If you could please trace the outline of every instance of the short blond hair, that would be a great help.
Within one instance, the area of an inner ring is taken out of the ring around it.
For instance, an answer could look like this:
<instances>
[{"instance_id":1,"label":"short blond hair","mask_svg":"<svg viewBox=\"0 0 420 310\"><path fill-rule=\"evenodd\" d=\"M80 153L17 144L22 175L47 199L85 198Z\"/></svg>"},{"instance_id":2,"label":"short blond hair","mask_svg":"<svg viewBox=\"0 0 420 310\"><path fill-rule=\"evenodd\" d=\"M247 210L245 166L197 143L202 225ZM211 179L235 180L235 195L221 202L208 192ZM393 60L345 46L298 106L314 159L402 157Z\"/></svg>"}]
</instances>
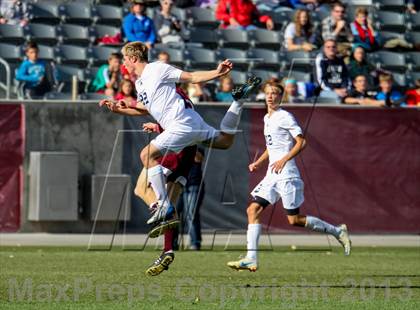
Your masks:
<instances>
[{"instance_id":1,"label":"short blond hair","mask_svg":"<svg viewBox=\"0 0 420 310\"><path fill-rule=\"evenodd\" d=\"M275 89L280 95L283 95L284 91L284 87L281 84L280 79L279 81L276 77L265 82L263 86L263 91L265 92L268 87Z\"/></svg>"},{"instance_id":2,"label":"short blond hair","mask_svg":"<svg viewBox=\"0 0 420 310\"><path fill-rule=\"evenodd\" d=\"M140 62L148 62L148 49L146 45L144 43L140 42L131 42L129 43L128 43L123 47L121 51L124 56L132 57L136 57Z\"/></svg>"},{"instance_id":3,"label":"short blond hair","mask_svg":"<svg viewBox=\"0 0 420 310\"><path fill-rule=\"evenodd\" d=\"M388 74L380 74L379 77L379 82L393 82L393 78L392 75Z\"/></svg>"}]
</instances>

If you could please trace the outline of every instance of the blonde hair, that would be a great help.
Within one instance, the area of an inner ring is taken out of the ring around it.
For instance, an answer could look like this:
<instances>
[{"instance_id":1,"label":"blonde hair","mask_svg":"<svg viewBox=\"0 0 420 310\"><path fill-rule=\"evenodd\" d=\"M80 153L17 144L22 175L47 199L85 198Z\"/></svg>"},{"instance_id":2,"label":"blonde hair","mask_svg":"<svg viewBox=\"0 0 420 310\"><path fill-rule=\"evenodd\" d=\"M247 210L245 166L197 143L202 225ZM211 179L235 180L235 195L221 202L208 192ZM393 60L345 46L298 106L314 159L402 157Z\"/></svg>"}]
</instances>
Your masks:
<instances>
[{"instance_id":1,"label":"blonde hair","mask_svg":"<svg viewBox=\"0 0 420 310\"><path fill-rule=\"evenodd\" d=\"M361 14L367 16L369 15L368 10L366 8L362 7L358 7L355 11L355 16L357 16Z\"/></svg>"},{"instance_id":2,"label":"blonde hair","mask_svg":"<svg viewBox=\"0 0 420 310\"><path fill-rule=\"evenodd\" d=\"M379 76L379 82L392 82L393 80L392 75L388 74L382 74L380 75Z\"/></svg>"},{"instance_id":3,"label":"blonde hair","mask_svg":"<svg viewBox=\"0 0 420 310\"><path fill-rule=\"evenodd\" d=\"M132 57L136 57L140 62L148 62L148 49L146 45L141 42L132 42L128 43L123 47L121 51L124 56Z\"/></svg>"},{"instance_id":4,"label":"blonde hair","mask_svg":"<svg viewBox=\"0 0 420 310\"><path fill-rule=\"evenodd\" d=\"M279 80L280 79L274 78L271 79L266 81L263 86L264 93L267 87L272 87L270 88L276 89L277 92L281 95L285 94L284 93L284 88L281 84Z\"/></svg>"}]
</instances>

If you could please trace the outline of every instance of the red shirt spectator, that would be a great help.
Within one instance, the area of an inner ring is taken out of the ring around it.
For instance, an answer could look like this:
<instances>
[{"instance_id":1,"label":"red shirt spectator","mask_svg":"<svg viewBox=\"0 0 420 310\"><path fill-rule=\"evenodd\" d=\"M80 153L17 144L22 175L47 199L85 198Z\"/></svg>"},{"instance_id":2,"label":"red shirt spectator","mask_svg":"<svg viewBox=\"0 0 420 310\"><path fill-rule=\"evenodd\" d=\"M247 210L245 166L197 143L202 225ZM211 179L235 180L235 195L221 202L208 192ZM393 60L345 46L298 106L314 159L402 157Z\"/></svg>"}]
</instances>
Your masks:
<instances>
[{"instance_id":1,"label":"red shirt spectator","mask_svg":"<svg viewBox=\"0 0 420 310\"><path fill-rule=\"evenodd\" d=\"M262 23L266 24L267 29L272 30L274 26L272 19L267 15L261 15L254 4L251 0L219 0L216 10L216 18L222 22L221 28L241 28L245 30L249 30L257 28L253 23L255 19Z\"/></svg>"},{"instance_id":2,"label":"red shirt spectator","mask_svg":"<svg viewBox=\"0 0 420 310\"><path fill-rule=\"evenodd\" d=\"M411 89L406 92L406 100L407 106L420 106L420 89Z\"/></svg>"}]
</instances>

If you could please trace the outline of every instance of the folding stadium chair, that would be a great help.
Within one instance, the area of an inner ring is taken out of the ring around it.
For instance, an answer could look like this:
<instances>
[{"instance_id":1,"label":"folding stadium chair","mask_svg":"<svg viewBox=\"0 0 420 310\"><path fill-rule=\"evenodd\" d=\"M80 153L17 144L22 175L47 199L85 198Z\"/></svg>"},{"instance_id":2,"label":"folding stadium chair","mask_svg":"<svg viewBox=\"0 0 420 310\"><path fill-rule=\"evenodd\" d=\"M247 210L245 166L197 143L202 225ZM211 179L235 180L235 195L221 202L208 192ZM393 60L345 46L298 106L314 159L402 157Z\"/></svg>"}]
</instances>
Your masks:
<instances>
[{"instance_id":1,"label":"folding stadium chair","mask_svg":"<svg viewBox=\"0 0 420 310\"><path fill-rule=\"evenodd\" d=\"M230 73L231 76L233 80L235 85L238 85L243 84L247 81L248 77L248 73L244 72L236 71L237 70L232 70Z\"/></svg>"},{"instance_id":2,"label":"folding stadium chair","mask_svg":"<svg viewBox=\"0 0 420 310\"><path fill-rule=\"evenodd\" d=\"M263 49L253 48L248 51L248 56L249 58L253 58L253 60L250 60L251 66L254 68L265 68L273 70L278 70L280 66L280 56L278 51L268 50L270 49Z\"/></svg>"},{"instance_id":3,"label":"folding stadium chair","mask_svg":"<svg viewBox=\"0 0 420 310\"><path fill-rule=\"evenodd\" d=\"M203 48L191 47L190 47L185 50L185 57L187 66L191 68L206 68L204 69L214 68L217 63L216 53L212 50Z\"/></svg>"},{"instance_id":4,"label":"folding stadium chair","mask_svg":"<svg viewBox=\"0 0 420 310\"><path fill-rule=\"evenodd\" d=\"M92 13L93 19L95 23L111 25L120 26L123 18L123 12L122 8L117 6L111 5L94 5L96 6L92 6Z\"/></svg>"},{"instance_id":5,"label":"folding stadium chair","mask_svg":"<svg viewBox=\"0 0 420 310\"><path fill-rule=\"evenodd\" d=\"M72 44L88 46L91 41L91 38L89 34L89 30L87 27L79 25L69 24L63 24L60 26L58 26L57 30L60 36L60 41L65 44Z\"/></svg>"},{"instance_id":6,"label":"folding stadium chair","mask_svg":"<svg viewBox=\"0 0 420 310\"><path fill-rule=\"evenodd\" d=\"M408 84L408 80L405 74L403 74L396 72L392 72L393 79L395 84L399 87L401 88L405 88Z\"/></svg>"},{"instance_id":7,"label":"folding stadium chair","mask_svg":"<svg viewBox=\"0 0 420 310\"><path fill-rule=\"evenodd\" d=\"M420 71L420 52L412 52L408 54L407 55L407 59L409 64L408 68L409 66L410 71Z\"/></svg>"},{"instance_id":8,"label":"folding stadium chair","mask_svg":"<svg viewBox=\"0 0 420 310\"><path fill-rule=\"evenodd\" d=\"M151 54L152 58L157 60L158 56L159 53L163 51L167 52L169 55L171 64L172 64L179 67L184 65L185 60L184 55L185 53L183 48L179 48L161 47L155 47L155 48L151 50Z\"/></svg>"},{"instance_id":9,"label":"folding stadium chair","mask_svg":"<svg viewBox=\"0 0 420 310\"><path fill-rule=\"evenodd\" d=\"M396 12L403 13L406 11L407 7L405 2L407 2L404 0L375 0L374 3L375 7L379 10Z\"/></svg>"},{"instance_id":10,"label":"folding stadium chair","mask_svg":"<svg viewBox=\"0 0 420 310\"><path fill-rule=\"evenodd\" d=\"M30 23L26 26L25 27L25 34L28 40L34 41L38 43L42 43L51 45L55 45L57 43L58 39L58 35L56 30L56 26L45 24Z\"/></svg>"},{"instance_id":11,"label":"folding stadium chair","mask_svg":"<svg viewBox=\"0 0 420 310\"><path fill-rule=\"evenodd\" d=\"M21 47L13 44L4 43L0 43L0 58L2 58L9 62L15 63L21 61L23 57L23 53Z\"/></svg>"},{"instance_id":12,"label":"folding stadium chair","mask_svg":"<svg viewBox=\"0 0 420 310\"><path fill-rule=\"evenodd\" d=\"M401 13L393 12L380 11L376 13L375 12L374 18L376 26L376 28L381 30L382 31L388 31L401 32L399 33L405 32L407 27L406 22L405 16Z\"/></svg>"},{"instance_id":13,"label":"folding stadium chair","mask_svg":"<svg viewBox=\"0 0 420 310\"><path fill-rule=\"evenodd\" d=\"M415 85L416 80L419 79L420 79L420 72L410 72L408 75L407 79L409 83L408 84L409 87L414 87Z\"/></svg>"},{"instance_id":14,"label":"folding stadium chair","mask_svg":"<svg viewBox=\"0 0 420 310\"><path fill-rule=\"evenodd\" d=\"M249 42L248 33L246 30L234 29L222 29L217 32L217 35L220 47L231 47L247 49L249 45Z\"/></svg>"},{"instance_id":15,"label":"folding stadium chair","mask_svg":"<svg viewBox=\"0 0 420 310\"><path fill-rule=\"evenodd\" d=\"M186 21L187 19L187 13L185 9L181 8L175 6L175 7L172 8L171 13L175 15L180 21Z\"/></svg>"},{"instance_id":16,"label":"folding stadium chair","mask_svg":"<svg viewBox=\"0 0 420 310\"><path fill-rule=\"evenodd\" d=\"M382 31L379 33L380 39L381 37L382 42L385 42L389 40L397 38L402 39L406 38L405 37L405 35L401 33L395 32L386 31Z\"/></svg>"},{"instance_id":17,"label":"folding stadium chair","mask_svg":"<svg viewBox=\"0 0 420 310\"><path fill-rule=\"evenodd\" d=\"M287 25L291 22L292 22L295 14L295 11L293 10L289 11L283 11L270 14L269 14L271 17L275 25L275 29L282 30L284 30Z\"/></svg>"},{"instance_id":18,"label":"folding stadium chair","mask_svg":"<svg viewBox=\"0 0 420 310\"><path fill-rule=\"evenodd\" d=\"M36 22L51 24L56 24L60 21L60 17L58 4L50 2L45 2L41 3L32 3L28 4L28 8L29 18L31 21L31 23Z\"/></svg>"},{"instance_id":19,"label":"folding stadium chair","mask_svg":"<svg viewBox=\"0 0 420 310\"><path fill-rule=\"evenodd\" d=\"M298 69L308 70L312 70L314 64L314 60L315 56L311 53L302 51L288 51L281 54L284 58L286 60L282 62L282 66L283 70L285 69L300 70Z\"/></svg>"},{"instance_id":20,"label":"folding stadium chair","mask_svg":"<svg viewBox=\"0 0 420 310\"><path fill-rule=\"evenodd\" d=\"M420 32L412 32L410 31L406 36L408 41L412 43L413 44L420 44Z\"/></svg>"},{"instance_id":21,"label":"folding stadium chair","mask_svg":"<svg viewBox=\"0 0 420 310\"><path fill-rule=\"evenodd\" d=\"M229 59L233 61L235 65L235 67L243 71L248 70L249 64L248 58L248 54L246 50L237 49L229 48L220 48L216 53L217 58L220 62L221 61L225 59Z\"/></svg>"},{"instance_id":22,"label":"folding stadium chair","mask_svg":"<svg viewBox=\"0 0 420 310\"><path fill-rule=\"evenodd\" d=\"M73 80L73 76L77 76L78 86L79 92L84 91L86 84L87 79L86 78L86 70L72 66L66 65L57 65L56 67L57 75L57 79L59 84L58 89L60 91L66 92L71 92L71 88Z\"/></svg>"},{"instance_id":23,"label":"folding stadium chair","mask_svg":"<svg viewBox=\"0 0 420 310\"><path fill-rule=\"evenodd\" d=\"M61 15L63 21L67 23L74 23L82 25L91 25L93 18L90 4L83 2L78 2L76 3L70 3L59 6L59 11Z\"/></svg>"},{"instance_id":24,"label":"folding stadium chair","mask_svg":"<svg viewBox=\"0 0 420 310\"><path fill-rule=\"evenodd\" d=\"M51 46L43 45L38 45L39 52L38 55L39 58L45 60L50 61L54 61L55 59L55 48Z\"/></svg>"},{"instance_id":25,"label":"folding stadium chair","mask_svg":"<svg viewBox=\"0 0 420 310\"><path fill-rule=\"evenodd\" d=\"M25 41L24 33L24 29L19 25L15 25L4 24L0 25L0 42L10 43L21 44Z\"/></svg>"},{"instance_id":26,"label":"folding stadium chair","mask_svg":"<svg viewBox=\"0 0 420 310\"><path fill-rule=\"evenodd\" d=\"M372 62L376 63L376 65L380 65L383 69L401 72L405 72L407 68L407 63L404 54L386 51L378 51L377 53L371 54L368 55L368 59Z\"/></svg>"},{"instance_id":27,"label":"folding stadium chair","mask_svg":"<svg viewBox=\"0 0 420 310\"><path fill-rule=\"evenodd\" d=\"M277 71L262 70L256 69L251 71L252 73L253 74L259 77L263 80L263 82L268 80L272 78L276 78L280 79L281 77L279 72Z\"/></svg>"},{"instance_id":28,"label":"folding stadium chair","mask_svg":"<svg viewBox=\"0 0 420 310\"><path fill-rule=\"evenodd\" d=\"M88 49L87 53L88 53L89 62L94 65L101 65L107 63L109 57L111 53L120 53L120 48L113 47L107 46L92 46L94 47Z\"/></svg>"},{"instance_id":29,"label":"folding stadium chair","mask_svg":"<svg viewBox=\"0 0 420 310\"><path fill-rule=\"evenodd\" d=\"M194 43L201 43L205 46L214 48L217 47L218 43L217 37L216 35L216 31L213 30L208 28L192 28L190 34L190 41Z\"/></svg>"},{"instance_id":30,"label":"folding stadium chair","mask_svg":"<svg viewBox=\"0 0 420 310\"><path fill-rule=\"evenodd\" d=\"M418 14L411 14L409 18L409 28L410 30L419 31L420 29L420 13L416 13Z\"/></svg>"},{"instance_id":31,"label":"folding stadium chair","mask_svg":"<svg viewBox=\"0 0 420 310\"><path fill-rule=\"evenodd\" d=\"M295 80L308 83L313 81L312 77L312 73L308 72L298 71L294 70L290 72L284 72L285 74L285 76L289 77L289 73L290 73L290 77L294 78Z\"/></svg>"},{"instance_id":32,"label":"folding stadium chair","mask_svg":"<svg viewBox=\"0 0 420 310\"><path fill-rule=\"evenodd\" d=\"M251 46L259 48L264 48L276 50L280 50L282 42L283 42L283 37L281 32L272 31L265 29L258 29L250 31L249 32L248 36L249 35Z\"/></svg>"},{"instance_id":33,"label":"folding stadium chair","mask_svg":"<svg viewBox=\"0 0 420 310\"><path fill-rule=\"evenodd\" d=\"M66 64L76 64L82 66L86 66L88 62L87 51L88 50L84 47L71 45L61 45L56 48L56 52L57 58L59 63Z\"/></svg>"},{"instance_id":34,"label":"folding stadium chair","mask_svg":"<svg viewBox=\"0 0 420 310\"><path fill-rule=\"evenodd\" d=\"M220 21L219 21L215 18L215 14L213 10L205 8L195 7L191 7L186 9L187 19L188 17L188 22L191 26L198 27L202 26L200 27L216 28L220 25Z\"/></svg>"}]
</instances>

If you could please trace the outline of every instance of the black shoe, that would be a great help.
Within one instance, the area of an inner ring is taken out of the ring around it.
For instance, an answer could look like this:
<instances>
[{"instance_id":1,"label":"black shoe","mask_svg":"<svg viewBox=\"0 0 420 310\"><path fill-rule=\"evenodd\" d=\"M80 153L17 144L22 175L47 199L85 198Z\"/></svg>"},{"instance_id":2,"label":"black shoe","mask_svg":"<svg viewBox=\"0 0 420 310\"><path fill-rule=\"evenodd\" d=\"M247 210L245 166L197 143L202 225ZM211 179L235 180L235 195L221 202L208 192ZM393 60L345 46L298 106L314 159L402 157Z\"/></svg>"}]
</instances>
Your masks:
<instances>
[{"instance_id":1,"label":"black shoe","mask_svg":"<svg viewBox=\"0 0 420 310\"><path fill-rule=\"evenodd\" d=\"M249 77L249 78L246 83L233 89L231 93L234 100L237 100L244 99L253 91L258 88L262 81L262 79L258 77L254 76Z\"/></svg>"},{"instance_id":2,"label":"black shoe","mask_svg":"<svg viewBox=\"0 0 420 310\"><path fill-rule=\"evenodd\" d=\"M169 265L174 261L174 254L173 252L169 252L167 253L162 253L158 259L150 266L148 268L145 273L150 276L156 276L163 272L164 270L168 270Z\"/></svg>"},{"instance_id":3,"label":"black shoe","mask_svg":"<svg viewBox=\"0 0 420 310\"><path fill-rule=\"evenodd\" d=\"M149 238L156 238L165 233L167 230L174 229L178 228L180 221L177 219L171 219L173 220L164 221L157 224L150 230L149 235L148 233Z\"/></svg>"}]
</instances>

